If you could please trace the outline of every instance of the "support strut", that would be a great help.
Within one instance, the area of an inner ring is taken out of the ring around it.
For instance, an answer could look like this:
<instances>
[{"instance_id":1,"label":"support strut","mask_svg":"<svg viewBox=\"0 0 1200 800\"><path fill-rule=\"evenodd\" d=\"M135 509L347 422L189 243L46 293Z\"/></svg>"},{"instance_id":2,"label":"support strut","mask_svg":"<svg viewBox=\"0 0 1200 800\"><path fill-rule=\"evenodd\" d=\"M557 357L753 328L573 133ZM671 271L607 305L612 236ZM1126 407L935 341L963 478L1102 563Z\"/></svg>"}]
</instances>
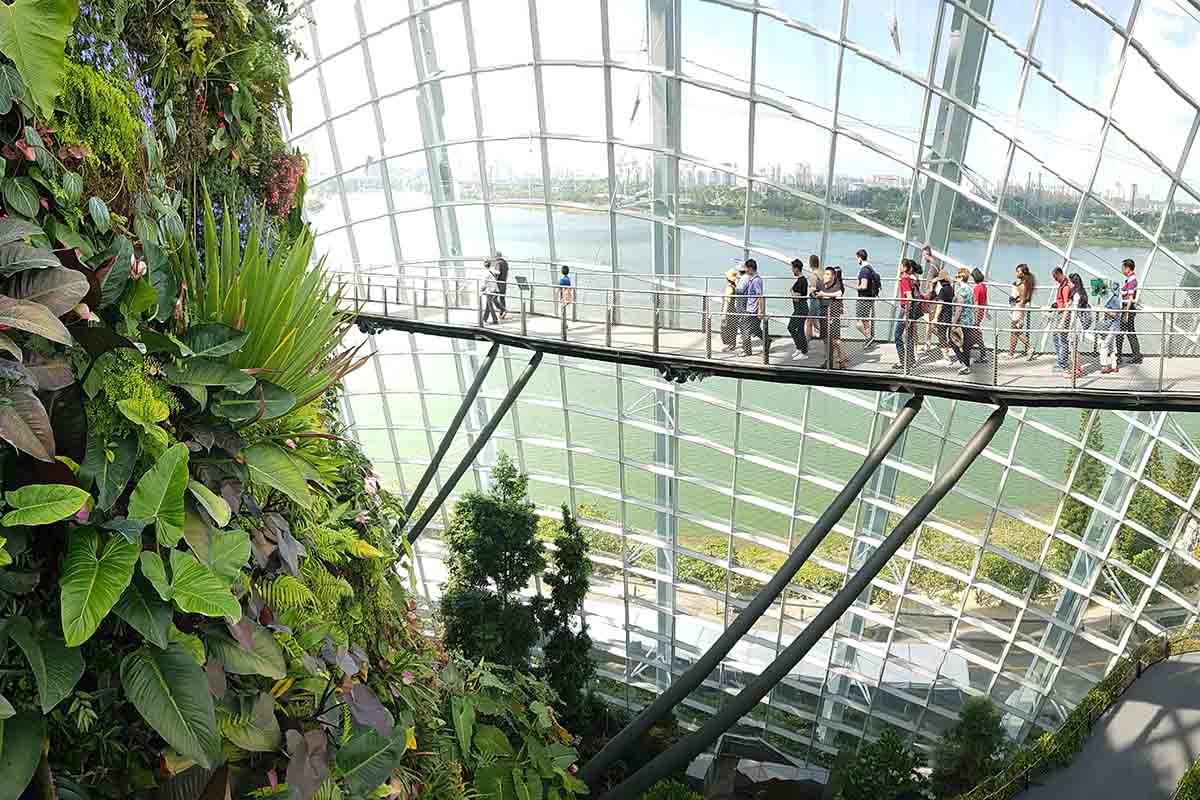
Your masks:
<instances>
[{"instance_id":1,"label":"support strut","mask_svg":"<svg viewBox=\"0 0 1200 800\"><path fill-rule=\"evenodd\" d=\"M449 449L458 430L475 400L499 352L500 345L497 341L492 346L462 400L461 404L450 423L431 462L417 484L405 507L406 518L411 516Z\"/></svg>"},{"instance_id":2,"label":"support strut","mask_svg":"<svg viewBox=\"0 0 1200 800\"><path fill-rule=\"evenodd\" d=\"M426 526L453 490L457 483L486 444L506 414L523 390L542 361L543 355L542 351L536 351L526 367L505 396L487 423L478 433L475 441L465 454L438 494L407 533L407 538L410 544L416 541Z\"/></svg>"},{"instance_id":3,"label":"support strut","mask_svg":"<svg viewBox=\"0 0 1200 800\"><path fill-rule=\"evenodd\" d=\"M603 796L600 800L632 800L641 796L654 783L685 768L689 763L755 707L800 661L849 608L961 477L990 442L1003 423L1008 407L1002 406L994 411L968 443L947 472L938 478L830 602L775 660L698 730L678 742Z\"/></svg>"},{"instance_id":4,"label":"support strut","mask_svg":"<svg viewBox=\"0 0 1200 800\"><path fill-rule=\"evenodd\" d=\"M679 677L632 721L613 737L600 752L583 766L579 777L594 787L607 769L626 754L654 724L676 706L711 674L733 647L753 626L771 606L811 555L858 497L879 466L920 410L924 397L914 396L908 400L843 489L830 504L789 557L772 578L722 634L685 674Z\"/></svg>"}]
</instances>

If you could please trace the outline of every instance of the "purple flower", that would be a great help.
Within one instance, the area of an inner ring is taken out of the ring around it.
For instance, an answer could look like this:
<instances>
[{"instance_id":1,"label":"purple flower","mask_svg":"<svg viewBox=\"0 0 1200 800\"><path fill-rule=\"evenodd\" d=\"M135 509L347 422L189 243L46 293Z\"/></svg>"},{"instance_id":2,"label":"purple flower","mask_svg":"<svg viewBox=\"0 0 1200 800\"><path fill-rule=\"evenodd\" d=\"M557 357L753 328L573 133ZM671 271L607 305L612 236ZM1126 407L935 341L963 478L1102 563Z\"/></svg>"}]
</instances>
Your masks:
<instances>
[{"instance_id":1,"label":"purple flower","mask_svg":"<svg viewBox=\"0 0 1200 800\"><path fill-rule=\"evenodd\" d=\"M415 682L415 677L414 673L406 669L402 674L402 682L406 685L410 685Z\"/></svg>"}]
</instances>

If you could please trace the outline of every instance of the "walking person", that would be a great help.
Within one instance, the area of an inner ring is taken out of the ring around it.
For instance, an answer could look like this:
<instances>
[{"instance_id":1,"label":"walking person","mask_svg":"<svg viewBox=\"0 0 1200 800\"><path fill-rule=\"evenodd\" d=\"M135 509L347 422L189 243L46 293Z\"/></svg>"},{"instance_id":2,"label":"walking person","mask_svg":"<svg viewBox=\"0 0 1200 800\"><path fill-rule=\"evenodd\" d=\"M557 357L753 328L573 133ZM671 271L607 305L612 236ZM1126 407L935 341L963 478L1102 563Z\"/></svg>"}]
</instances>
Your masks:
<instances>
[{"instance_id":1,"label":"walking person","mask_svg":"<svg viewBox=\"0 0 1200 800\"><path fill-rule=\"evenodd\" d=\"M874 331L875 298L879 297L882 287L881 278L870 263L866 249L859 249L856 254L859 266L857 286L857 298L855 310L856 320L854 324L864 338L863 352L868 352L876 346Z\"/></svg>"},{"instance_id":2,"label":"walking person","mask_svg":"<svg viewBox=\"0 0 1200 800\"><path fill-rule=\"evenodd\" d=\"M1071 323L1071 309L1073 286L1061 267L1056 267L1051 275L1057 284L1054 304L1050 306L1058 311L1053 327L1054 331L1053 337L1056 355L1056 372L1069 372L1069 362L1070 350L1068 337Z\"/></svg>"},{"instance_id":3,"label":"walking person","mask_svg":"<svg viewBox=\"0 0 1200 800\"><path fill-rule=\"evenodd\" d=\"M965 267L958 270L955 281L955 306L954 321L961 336L961 348L955 352L961 364L959 375L970 374L972 348L976 346L978 338L978 319L974 303L974 294L969 283L971 272Z\"/></svg>"},{"instance_id":4,"label":"walking person","mask_svg":"<svg viewBox=\"0 0 1200 800\"><path fill-rule=\"evenodd\" d=\"M496 251L493 266L496 274L497 288L497 304L500 314L501 319L506 320L511 318L507 311L506 300L509 270L508 262L504 259L500 251Z\"/></svg>"},{"instance_id":5,"label":"walking person","mask_svg":"<svg viewBox=\"0 0 1200 800\"><path fill-rule=\"evenodd\" d=\"M841 330L843 310L843 300L845 289L841 269L827 266L822 286L817 295L828 303L826 339L828 356L830 367L845 370L848 366L848 359L841 345Z\"/></svg>"},{"instance_id":6,"label":"walking person","mask_svg":"<svg viewBox=\"0 0 1200 800\"><path fill-rule=\"evenodd\" d=\"M936 334L942 359L949 362L962 361L961 351L951 336L955 309L955 297L954 286L947 273L943 270L938 273L935 284L937 312L937 319Z\"/></svg>"},{"instance_id":7,"label":"walking person","mask_svg":"<svg viewBox=\"0 0 1200 800\"><path fill-rule=\"evenodd\" d=\"M745 305L743 351L744 355L752 355L752 340L757 337L761 339L765 349L769 349L769 344L762 326L762 320L765 313L765 303L763 281L758 273L757 264L754 259L747 259L745 263L746 274L748 278L745 293Z\"/></svg>"},{"instance_id":8,"label":"walking person","mask_svg":"<svg viewBox=\"0 0 1200 800\"><path fill-rule=\"evenodd\" d=\"M804 263L799 259L794 259L791 263L792 273L795 279L791 289L793 304L793 312L788 325L788 332L792 337L795 348L795 352L791 356L792 360L799 360L808 355L808 340L805 330L808 319L809 299L809 288L808 281L804 274Z\"/></svg>"},{"instance_id":9,"label":"walking person","mask_svg":"<svg viewBox=\"0 0 1200 800\"><path fill-rule=\"evenodd\" d=\"M824 277L819 257L815 254L811 254L808 258L809 273L808 277L809 297L809 319L806 324L806 329L809 340L824 339L824 330L826 326L826 303L816 296L823 283Z\"/></svg>"},{"instance_id":10,"label":"walking person","mask_svg":"<svg viewBox=\"0 0 1200 800\"><path fill-rule=\"evenodd\" d=\"M564 308L574 303L574 294L573 283L570 274L570 268L564 264L561 268L561 275L558 284L557 292L559 301Z\"/></svg>"},{"instance_id":11,"label":"walking person","mask_svg":"<svg viewBox=\"0 0 1200 800\"><path fill-rule=\"evenodd\" d=\"M1124 342L1128 340L1130 347L1130 355L1126 363L1135 364L1142 364L1142 356L1136 330L1138 283L1135 272L1135 261L1127 258L1122 263L1124 278L1121 288L1122 309L1121 326L1122 335L1117 344L1117 353L1118 363L1123 359L1122 352Z\"/></svg>"},{"instance_id":12,"label":"walking person","mask_svg":"<svg viewBox=\"0 0 1200 800\"><path fill-rule=\"evenodd\" d=\"M488 276L483 282L483 288L481 299L484 305L484 311L482 319L484 324L495 324L499 322L498 311L499 306L498 301L497 273L494 265L489 259L483 263Z\"/></svg>"},{"instance_id":13,"label":"walking person","mask_svg":"<svg viewBox=\"0 0 1200 800\"><path fill-rule=\"evenodd\" d=\"M976 361L981 362L987 360L988 352L983 339L983 325L987 314L988 298L987 286L983 272L979 268L975 268L970 272L973 283L972 291L976 317L975 322L974 333L976 340L974 344L978 352Z\"/></svg>"},{"instance_id":14,"label":"walking person","mask_svg":"<svg viewBox=\"0 0 1200 800\"><path fill-rule=\"evenodd\" d=\"M915 364L914 342L916 321L920 316L920 308L914 275L917 265L913 260L905 258L901 261L899 269L898 297L899 314L896 320L894 339L899 361L891 368L895 370L911 369Z\"/></svg>"},{"instance_id":15,"label":"walking person","mask_svg":"<svg viewBox=\"0 0 1200 800\"><path fill-rule=\"evenodd\" d=\"M726 279L721 308L720 335L723 352L732 352L736 349L738 325L737 307L737 287L739 274L737 270L731 269L726 272Z\"/></svg>"},{"instance_id":16,"label":"walking person","mask_svg":"<svg viewBox=\"0 0 1200 800\"><path fill-rule=\"evenodd\" d=\"M1071 284L1070 296L1071 320L1070 341L1073 345L1075 356L1075 363L1074 367L1077 377L1082 375L1082 360L1078 357L1086 335L1090 331L1093 321L1093 314L1091 310L1087 290L1084 285L1081 276L1077 273L1071 273L1068 278Z\"/></svg>"},{"instance_id":17,"label":"walking person","mask_svg":"<svg viewBox=\"0 0 1200 800\"><path fill-rule=\"evenodd\" d=\"M1109 296L1099 317L1097 327L1098 345L1102 374L1113 374L1119 372L1119 364L1117 356L1117 345L1121 336L1121 322L1122 312L1121 283L1112 280L1108 286Z\"/></svg>"},{"instance_id":18,"label":"walking person","mask_svg":"<svg viewBox=\"0 0 1200 800\"><path fill-rule=\"evenodd\" d=\"M1033 298L1035 282L1027 264L1021 263L1016 266L1016 275L1010 300L1011 309L1010 316L1011 327L1009 341L1009 356L1015 359L1017 346L1023 342L1025 349L1023 355L1032 361L1033 353L1030 343L1029 329L1031 312L1029 308Z\"/></svg>"}]
</instances>

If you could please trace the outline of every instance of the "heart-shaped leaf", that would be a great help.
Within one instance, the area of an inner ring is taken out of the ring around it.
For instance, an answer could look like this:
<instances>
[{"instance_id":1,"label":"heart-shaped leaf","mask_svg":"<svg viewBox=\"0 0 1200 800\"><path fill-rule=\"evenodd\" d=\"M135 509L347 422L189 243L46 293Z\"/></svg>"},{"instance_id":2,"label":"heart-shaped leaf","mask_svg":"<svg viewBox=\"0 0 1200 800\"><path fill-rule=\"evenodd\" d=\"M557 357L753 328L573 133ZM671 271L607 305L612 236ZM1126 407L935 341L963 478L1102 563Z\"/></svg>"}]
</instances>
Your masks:
<instances>
[{"instance_id":1,"label":"heart-shaped leaf","mask_svg":"<svg viewBox=\"0 0 1200 800\"><path fill-rule=\"evenodd\" d=\"M142 572L163 600L173 601L183 611L207 616L237 619L242 616L241 606L230 590L229 586L210 570L198 561L196 555L173 549L170 556L171 576L168 582L164 563L156 552L141 552L140 560Z\"/></svg>"},{"instance_id":2,"label":"heart-shaped leaf","mask_svg":"<svg viewBox=\"0 0 1200 800\"><path fill-rule=\"evenodd\" d=\"M95 528L89 526L76 529L70 534L66 559L60 581L62 625L67 646L78 646L88 640L121 597L132 578L140 547L119 536L110 537L101 548L99 534Z\"/></svg>"},{"instance_id":3,"label":"heart-shaped leaf","mask_svg":"<svg viewBox=\"0 0 1200 800\"><path fill-rule=\"evenodd\" d=\"M308 508L312 499L302 474L286 451L279 446L269 442L261 442L242 451L242 456L246 463L252 482L279 490L304 508Z\"/></svg>"},{"instance_id":4,"label":"heart-shaped leaf","mask_svg":"<svg viewBox=\"0 0 1200 800\"><path fill-rule=\"evenodd\" d=\"M29 239L44 234L43 229L35 223L15 217L7 217L0 220L0 246ZM4 67L0 67L0 74L3 74Z\"/></svg>"},{"instance_id":5,"label":"heart-shaped leaf","mask_svg":"<svg viewBox=\"0 0 1200 800\"><path fill-rule=\"evenodd\" d=\"M0 437L17 449L43 461L52 462L55 456L55 441L50 421L45 409L41 402L28 386L12 386L0 396Z\"/></svg>"},{"instance_id":6,"label":"heart-shaped leaf","mask_svg":"<svg viewBox=\"0 0 1200 800\"><path fill-rule=\"evenodd\" d=\"M66 327L50 309L39 303L15 299L0 295L0 325L32 333L61 344L70 345L74 342Z\"/></svg>"},{"instance_id":7,"label":"heart-shaped leaf","mask_svg":"<svg viewBox=\"0 0 1200 800\"><path fill-rule=\"evenodd\" d=\"M61 355L43 356L32 350L28 355L28 359L25 365L26 369L36 382L39 391L44 392L57 391L71 385L75 380L75 374L67 357Z\"/></svg>"},{"instance_id":8,"label":"heart-shaped leaf","mask_svg":"<svg viewBox=\"0 0 1200 800\"><path fill-rule=\"evenodd\" d=\"M167 633L172 617L171 607L155 595L155 591L144 578L134 578L113 609L114 613L137 631L148 641L160 648L165 649L168 645Z\"/></svg>"},{"instance_id":9,"label":"heart-shaped leaf","mask_svg":"<svg viewBox=\"0 0 1200 800\"><path fill-rule=\"evenodd\" d=\"M120 675L125 694L144 719L175 749L205 768L212 768L220 757L221 737L217 728L212 698L204 671L189 652L181 644L173 643L164 650L145 646L127 656L121 664Z\"/></svg>"},{"instance_id":10,"label":"heart-shaped leaf","mask_svg":"<svg viewBox=\"0 0 1200 800\"><path fill-rule=\"evenodd\" d=\"M129 517L154 521L158 540L163 546L174 547L182 536L184 520L184 496L188 479L188 450L185 444L180 443L169 448L158 460L153 467L144 474L135 487L129 502Z\"/></svg>"},{"instance_id":11,"label":"heart-shaped leaf","mask_svg":"<svg viewBox=\"0 0 1200 800\"><path fill-rule=\"evenodd\" d=\"M41 758L46 731L45 718L30 711L0 721L0 800L17 800L23 796L35 773Z\"/></svg>"},{"instance_id":12,"label":"heart-shaped leaf","mask_svg":"<svg viewBox=\"0 0 1200 800\"><path fill-rule=\"evenodd\" d=\"M74 516L91 496L80 487L61 484L32 484L5 494L5 501L15 509L8 512L0 522L4 526L28 525L32 526L49 524Z\"/></svg>"},{"instance_id":13,"label":"heart-shaped leaf","mask_svg":"<svg viewBox=\"0 0 1200 800\"><path fill-rule=\"evenodd\" d=\"M242 675L258 675L278 680L286 676L287 667L283 652L271 633L260 625L250 622L252 648L248 651L240 644L222 632L213 631L207 634L205 638L210 652L221 661L227 673Z\"/></svg>"},{"instance_id":14,"label":"heart-shaped leaf","mask_svg":"<svg viewBox=\"0 0 1200 800\"><path fill-rule=\"evenodd\" d=\"M97 506L100 510L109 511L121 494L132 475L137 458L137 439L132 435L106 444L99 436L89 436L85 457L80 469L79 476L85 486L90 486L94 481L97 491Z\"/></svg>"},{"instance_id":15,"label":"heart-shaped leaf","mask_svg":"<svg viewBox=\"0 0 1200 800\"><path fill-rule=\"evenodd\" d=\"M12 109L13 104L24 99L26 92L24 83L15 67L5 63L0 69L0 115L7 115Z\"/></svg>"},{"instance_id":16,"label":"heart-shaped leaf","mask_svg":"<svg viewBox=\"0 0 1200 800\"><path fill-rule=\"evenodd\" d=\"M36 635L29 620L23 616L10 619L6 631L22 651L31 668L37 682L39 701L43 713L48 713L71 693L83 674L84 664L79 648L68 648L62 640L48 635Z\"/></svg>"},{"instance_id":17,"label":"heart-shaped leaf","mask_svg":"<svg viewBox=\"0 0 1200 800\"><path fill-rule=\"evenodd\" d=\"M0 245L0 274L13 274L28 270L39 270L51 268L62 268L59 261L50 250L34 247L18 242Z\"/></svg>"},{"instance_id":18,"label":"heart-shaped leaf","mask_svg":"<svg viewBox=\"0 0 1200 800\"><path fill-rule=\"evenodd\" d=\"M339 750L336 757L336 763L350 792L356 795L363 795L374 790L387 780L405 751L405 733L399 730L390 737L383 737L370 727L357 731Z\"/></svg>"},{"instance_id":19,"label":"heart-shaped leaf","mask_svg":"<svg viewBox=\"0 0 1200 800\"><path fill-rule=\"evenodd\" d=\"M231 509L225 500L214 493L203 484L194 480L190 480L187 487L191 493L200 503L209 514L218 527L223 527L228 524L231 517Z\"/></svg>"},{"instance_id":20,"label":"heart-shaped leaf","mask_svg":"<svg viewBox=\"0 0 1200 800\"><path fill-rule=\"evenodd\" d=\"M328 752L328 739L323 729L302 733L295 730L288 730L286 734L287 748L289 759L285 776L290 796L296 800L313 800L329 773Z\"/></svg>"},{"instance_id":21,"label":"heart-shaped leaf","mask_svg":"<svg viewBox=\"0 0 1200 800\"><path fill-rule=\"evenodd\" d=\"M111 223L109 210L105 202L97 196L92 196L88 202L88 213L96 227L103 233L107 233L110 229Z\"/></svg>"},{"instance_id":22,"label":"heart-shaped leaf","mask_svg":"<svg viewBox=\"0 0 1200 800\"><path fill-rule=\"evenodd\" d=\"M249 713L243 713L222 723L222 730L230 741L242 749L252 752L272 752L280 746L283 736L275 715L275 699L270 692L260 692Z\"/></svg>"},{"instance_id":23,"label":"heart-shaped leaf","mask_svg":"<svg viewBox=\"0 0 1200 800\"><path fill-rule=\"evenodd\" d=\"M63 89L65 43L71 32L78 9L77 0L19 0L0 8L0 52L11 59L25 82L37 107L47 119L54 114L56 98Z\"/></svg>"},{"instance_id":24,"label":"heart-shaped leaf","mask_svg":"<svg viewBox=\"0 0 1200 800\"><path fill-rule=\"evenodd\" d=\"M83 187L83 180L81 175L72 171L67 171L62 175L61 184L64 192L69 202L73 204L78 203L81 198Z\"/></svg>"},{"instance_id":25,"label":"heart-shaped leaf","mask_svg":"<svg viewBox=\"0 0 1200 800\"><path fill-rule=\"evenodd\" d=\"M188 328L183 335L184 341L198 356L206 356L215 357L229 354L240 349L249 338L249 334L222 323L206 323Z\"/></svg>"},{"instance_id":26,"label":"heart-shaped leaf","mask_svg":"<svg viewBox=\"0 0 1200 800\"><path fill-rule=\"evenodd\" d=\"M35 184L28 177L22 176L15 178L4 178L3 183L3 195L6 206L11 212L27 219L34 219L40 207L39 195ZM0 10L7 7L0 4ZM0 51L4 50L0 45Z\"/></svg>"}]
</instances>

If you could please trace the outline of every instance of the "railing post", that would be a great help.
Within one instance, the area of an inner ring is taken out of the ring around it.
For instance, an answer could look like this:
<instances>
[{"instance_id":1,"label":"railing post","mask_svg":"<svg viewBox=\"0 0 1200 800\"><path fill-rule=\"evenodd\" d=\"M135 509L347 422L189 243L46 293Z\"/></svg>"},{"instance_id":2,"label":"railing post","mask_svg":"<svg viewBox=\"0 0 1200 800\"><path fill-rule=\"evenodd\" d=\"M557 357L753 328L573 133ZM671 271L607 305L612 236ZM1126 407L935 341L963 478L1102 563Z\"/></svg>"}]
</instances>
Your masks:
<instances>
[{"instance_id":1,"label":"railing post","mask_svg":"<svg viewBox=\"0 0 1200 800\"><path fill-rule=\"evenodd\" d=\"M524 296L524 292L518 286L518 295L520 299L520 325L521 335L524 337L528 335L527 327L526 300ZM533 292L532 287L530 288L531 298ZM532 299L530 299L529 303L532 308Z\"/></svg>"},{"instance_id":2,"label":"railing post","mask_svg":"<svg viewBox=\"0 0 1200 800\"><path fill-rule=\"evenodd\" d=\"M370 304L371 300L371 277L369 274L367 277L366 298L366 302L364 306L364 310Z\"/></svg>"},{"instance_id":3,"label":"railing post","mask_svg":"<svg viewBox=\"0 0 1200 800\"><path fill-rule=\"evenodd\" d=\"M825 356L825 368L829 370L833 369L833 351L832 344L833 338L831 321L832 319L832 302L825 312L824 336Z\"/></svg>"},{"instance_id":4,"label":"railing post","mask_svg":"<svg viewBox=\"0 0 1200 800\"><path fill-rule=\"evenodd\" d=\"M1079 356L1079 336L1077 324L1077 320L1073 319L1070 332L1071 356L1070 364L1071 378L1071 387L1074 389L1077 385L1077 377L1080 371Z\"/></svg>"},{"instance_id":5,"label":"railing post","mask_svg":"<svg viewBox=\"0 0 1200 800\"><path fill-rule=\"evenodd\" d=\"M652 295L652 352L659 353L659 296L656 289Z\"/></svg>"},{"instance_id":6,"label":"railing post","mask_svg":"<svg viewBox=\"0 0 1200 800\"><path fill-rule=\"evenodd\" d=\"M449 300L449 293L447 280L444 274L441 279L443 299L443 316L445 324L449 324L450 318L449 313L450 309Z\"/></svg>"},{"instance_id":7,"label":"railing post","mask_svg":"<svg viewBox=\"0 0 1200 800\"><path fill-rule=\"evenodd\" d=\"M712 324L709 306L709 298L706 293L703 298L703 325L704 329L706 358L712 359L712 347L711 330ZM707 285L707 277L705 280Z\"/></svg>"},{"instance_id":8,"label":"railing post","mask_svg":"<svg viewBox=\"0 0 1200 800\"><path fill-rule=\"evenodd\" d=\"M770 342L769 327L769 317L764 314L761 318L762 322L763 342L763 365L769 365Z\"/></svg>"},{"instance_id":9,"label":"railing post","mask_svg":"<svg viewBox=\"0 0 1200 800\"><path fill-rule=\"evenodd\" d=\"M567 312L568 304L562 301L560 304L559 314L561 323L561 337L562 341L567 341Z\"/></svg>"},{"instance_id":10,"label":"railing post","mask_svg":"<svg viewBox=\"0 0 1200 800\"><path fill-rule=\"evenodd\" d=\"M419 319L420 315L420 295L414 282L412 286L412 306L414 319ZM423 276L421 281L424 281Z\"/></svg>"},{"instance_id":11,"label":"railing post","mask_svg":"<svg viewBox=\"0 0 1200 800\"><path fill-rule=\"evenodd\" d=\"M992 324L993 338L992 377L992 386L998 386L998 368L1000 359L999 356L1000 351L999 344L999 331L994 314L993 314Z\"/></svg>"},{"instance_id":12,"label":"railing post","mask_svg":"<svg viewBox=\"0 0 1200 800\"><path fill-rule=\"evenodd\" d=\"M383 315L385 318L389 316L388 311L387 288L386 284L381 287L383 294Z\"/></svg>"},{"instance_id":13,"label":"railing post","mask_svg":"<svg viewBox=\"0 0 1200 800\"><path fill-rule=\"evenodd\" d=\"M1167 339L1166 332L1168 328L1168 317L1172 312L1162 312L1160 319L1160 353L1158 383L1158 391L1162 393L1164 385L1165 362L1168 356Z\"/></svg>"},{"instance_id":14,"label":"railing post","mask_svg":"<svg viewBox=\"0 0 1200 800\"><path fill-rule=\"evenodd\" d=\"M573 322L577 321L577 303L570 303L571 309L571 321ZM577 295L580 293L581 289L577 284L573 289L573 294ZM576 279L576 284L581 283L583 275L579 274Z\"/></svg>"},{"instance_id":15,"label":"railing post","mask_svg":"<svg viewBox=\"0 0 1200 800\"><path fill-rule=\"evenodd\" d=\"M477 317L478 321L478 327L484 327L484 310L487 298L485 294L486 290L486 284L483 285L484 291L479 293L477 305L478 311Z\"/></svg>"},{"instance_id":16,"label":"railing post","mask_svg":"<svg viewBox=\"0 0 1200 800\"><path fill-rule=\"evenodd\" d=\"M614 311L612 297L612 290L606 291L607 302L605 309L605 348L611 348L612 344L612 337L613 317Z\"/></svg>"}]
</instances>

